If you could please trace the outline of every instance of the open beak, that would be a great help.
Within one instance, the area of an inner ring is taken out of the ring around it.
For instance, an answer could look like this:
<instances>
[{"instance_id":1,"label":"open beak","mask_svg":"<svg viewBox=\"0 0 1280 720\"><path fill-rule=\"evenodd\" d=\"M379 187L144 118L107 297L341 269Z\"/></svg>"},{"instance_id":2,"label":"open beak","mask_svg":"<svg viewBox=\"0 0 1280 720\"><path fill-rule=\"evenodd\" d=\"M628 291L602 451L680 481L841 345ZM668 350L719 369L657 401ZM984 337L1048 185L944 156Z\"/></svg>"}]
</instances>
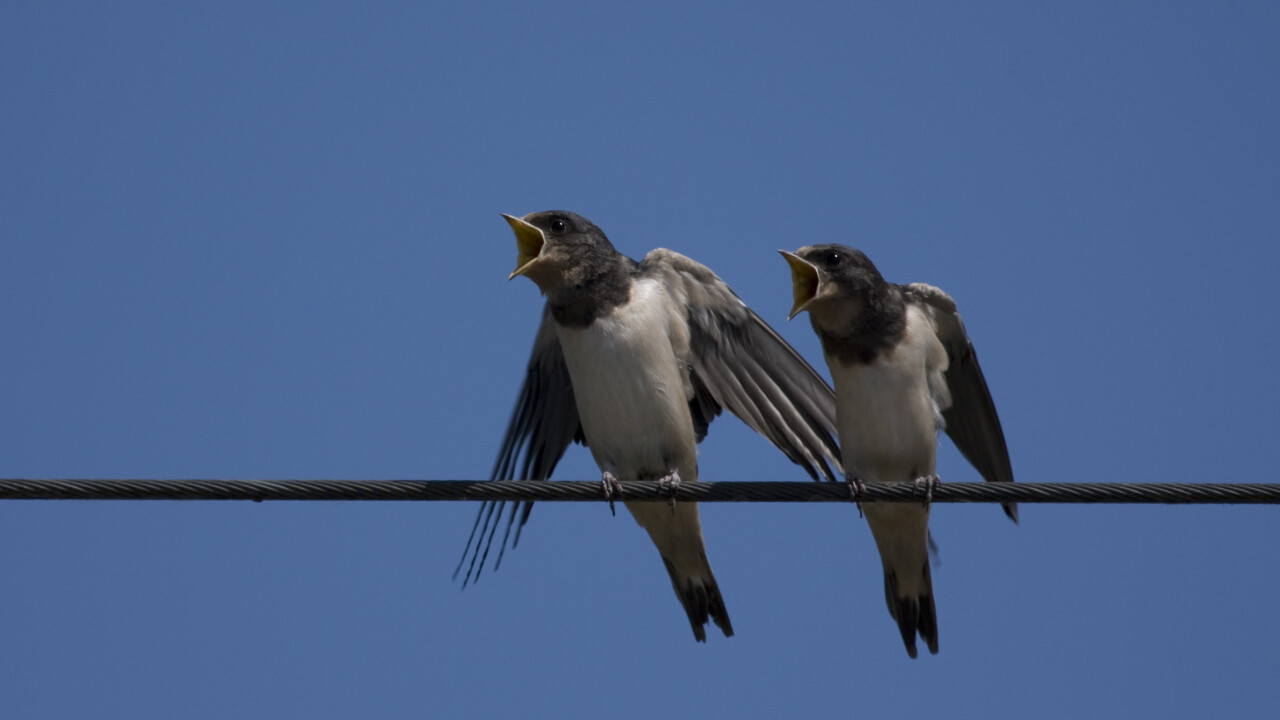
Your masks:
<instances>
[{"instance_id":1,"label":"open beak","mask_svg":"<svg viewBox=\"0 0 1280 720\"><path fill-rule=\"evenodd\" d=\"M545 242L545 238L541 229L520 218L505 214L501 214L511 227L516 237L518 252L517 266L508 277L509 280L517 276L526 274L531 267L538 259Z\"/></svg>"},{"instance_id":2,"label":"open beak","mask_svg":"<svg viewBox=\"0 0 1280 720\"><path fill-rule=\"evenodd\" d=\"M807 261L792 253L780 250L779 252L787 262L791 269L793 285L793 306L788 316L788 320L793 319L796 315L805 310L817 296L820 283L820 277L817 268Z\"/></svg>"}]
</instances>

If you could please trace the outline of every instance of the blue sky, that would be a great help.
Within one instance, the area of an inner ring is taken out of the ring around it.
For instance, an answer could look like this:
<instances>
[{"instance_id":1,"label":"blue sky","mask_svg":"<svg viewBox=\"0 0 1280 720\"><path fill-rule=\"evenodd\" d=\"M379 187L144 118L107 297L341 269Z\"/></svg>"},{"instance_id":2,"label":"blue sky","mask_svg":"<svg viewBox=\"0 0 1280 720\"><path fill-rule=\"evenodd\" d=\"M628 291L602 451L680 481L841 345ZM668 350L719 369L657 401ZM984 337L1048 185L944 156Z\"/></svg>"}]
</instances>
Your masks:
<instances>
[{"instance_id":1,"label":"blue sky","mask_svg":"<svg viewBox=\"0 0 1280 720\"><path fill-rule=\"evenodd\" d=\"M1270 481L1275 446L1280 258L1280 9L1270 3L813 5L544 4L8 4L0 13L0 477L471 478L487 477L517 391L541 303L531 282L507 282L516 246L499 214L565 208L592 218L630 256L665 245L710 265L810 360L821 358L807 321L788 323L789 270L773 251L821 241L861 246L890 280L933 282L958 300L1003 420L1016 476L1023 481ZM541 504L503 567L463 592L449 578L475 514L474 504L79 502L0 502L0 717L606 717L699 716L1270 717L1280 703L1280 628L1271 611L1280 593L1276 507L1024 506L1019 528L992 506L938 505L933 516L941 654L911 662L884 607L879 562L866 527L846 505L704 505L703 529L738 635L695 644L654 549L630 519L594 505ZM782 456L732 418L719 419L701 450L702 479L805 480ZM945 481L978 479L945 439L938 469ZM574 448L557 473L567 480L599 477L585 450Z\"/></svg>"}]
</instances>

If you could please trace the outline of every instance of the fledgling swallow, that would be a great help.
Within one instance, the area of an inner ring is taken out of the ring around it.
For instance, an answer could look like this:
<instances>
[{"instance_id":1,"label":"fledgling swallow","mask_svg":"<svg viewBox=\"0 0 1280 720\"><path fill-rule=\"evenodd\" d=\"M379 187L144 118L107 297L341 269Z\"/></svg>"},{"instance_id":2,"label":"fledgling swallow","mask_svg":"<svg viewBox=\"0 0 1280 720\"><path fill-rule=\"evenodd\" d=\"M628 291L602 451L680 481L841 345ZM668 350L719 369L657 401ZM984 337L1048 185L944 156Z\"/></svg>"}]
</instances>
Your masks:
<instances>
[{"instance_id":1,"label":"fledgling swallow","mask_svg":"<svg viewBox=\"0 0 1280 720\"><path fill-rule=\"evenodd\" d=\"M945 429L961 452L987 481L1010 482L1014 479L1004 437L991 396L954 301L940 289L923 283L900 285L887 282L863 252L845 245L807 245L793 253L780 251L791 268L794 303L789 318L807 310L823 349L837 395L837 425L845 471L855 495L862 482L918 482L930 490L938 480L935 468L938 430ZM888 611L896 621L909 655L915 659L917 633L935 655L938 651L938 632L929 561L928 504L912 503L866 503L862 505L883 563ZM1004 504L1005 513L1017 523L1016 504Z\"/></svg>"}]
</instances>

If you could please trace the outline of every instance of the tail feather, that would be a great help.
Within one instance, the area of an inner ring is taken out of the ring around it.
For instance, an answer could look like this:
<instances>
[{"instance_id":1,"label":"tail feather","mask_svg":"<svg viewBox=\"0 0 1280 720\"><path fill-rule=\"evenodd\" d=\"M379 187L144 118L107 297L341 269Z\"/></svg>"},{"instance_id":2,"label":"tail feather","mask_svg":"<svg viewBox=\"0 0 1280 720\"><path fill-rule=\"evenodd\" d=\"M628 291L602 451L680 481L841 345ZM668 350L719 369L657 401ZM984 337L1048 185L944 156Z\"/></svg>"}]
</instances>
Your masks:
<instances>
[{"instance_id":1,"label":"tail feather","mask_svg":"<svg viewBox=\"0 0 1280 720\"><path fill-rule=\"evenodd\" d=\"M709 574L703 577L681 576L671 561L663 557L664 564L668 572L675 592L686 612L695 638L699 642L706 642L705 625L710 621L720 628L726 637L734 636L733 629L721 594L714 576Z\"/></svg>"},{"instance_id":2,"label":"tail feather","mask_svg":"<svg viewBox=\"0 0 1280 720\"><path fill-rule=\"evenodd\" d=\"M887 607L890 614L897 623L908 654L913 659L917 657L916 638L917 634L924 640L931 654L938 654L938 634L936 614L929 566L927 561L923 568L924 583L919 594L913 597L900 594L896 574L891 571L886 571L884 581Z\"/></svg>"}]
</instances>

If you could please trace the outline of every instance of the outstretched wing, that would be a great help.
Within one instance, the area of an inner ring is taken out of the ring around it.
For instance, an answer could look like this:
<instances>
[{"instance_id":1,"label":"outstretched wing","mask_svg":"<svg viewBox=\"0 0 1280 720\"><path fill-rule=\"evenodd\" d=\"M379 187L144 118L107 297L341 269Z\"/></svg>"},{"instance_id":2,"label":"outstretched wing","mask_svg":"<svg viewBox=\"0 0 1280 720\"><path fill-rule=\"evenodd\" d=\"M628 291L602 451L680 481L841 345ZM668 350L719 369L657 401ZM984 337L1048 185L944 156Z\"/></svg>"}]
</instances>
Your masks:
<instances>
[{"instance_id":1,"label":"outstretched wing","mask_svg":"<svg viewBox=\"0 0 1280 720\"><path fill-rule=\"evenodd\" d=\"M490 480L547 480L572 441L585 442L576 406L571 381L549 309L545 309L535 340L525 378L514 409ZM467 565L463 587L482 571L504 511L505 501L490 501L482 504L454 577ZM532 502L512 502L507 514L506 527L495 566L499 566L514 525L516 536L510 540L514 548L533 506Z\"/></svg>"},{"instance_id":2,"label":"outstretched wing","mask_svg":"<svg viewBox=\"0 0 1280 720\"><path fill-rule=\"evenodd\" d=\"M923 303L931 312L939 338L948 353L949 365L945 377L952 400L951 406L943 412L947 433L965 458L976 468L986 481L1011 483L1014 479L1006 443L993 401L975 353L953 299L939 288L923 283L902 286L908 300ZM1003 508L1008 516L1017 523L1017 508L1015 503L1004 503Z\"/></svg>"},{"instance_id":3,"label":"outstretched wing","mask_svg":"<svg viewBox=\"0 0 1280 720\"><path fill-rule=\"evenodd\" d=\"M708 268L671 250L657 249L645 256L640 273L660 277L669 294L686 308L690 337L689 359L695 395L690 403L700 440L712 418L725 407L762 435L815 479L843 480L839 450L836 440L836 416L834 392L813 368Z\"/></svg>"}]
</instances>

